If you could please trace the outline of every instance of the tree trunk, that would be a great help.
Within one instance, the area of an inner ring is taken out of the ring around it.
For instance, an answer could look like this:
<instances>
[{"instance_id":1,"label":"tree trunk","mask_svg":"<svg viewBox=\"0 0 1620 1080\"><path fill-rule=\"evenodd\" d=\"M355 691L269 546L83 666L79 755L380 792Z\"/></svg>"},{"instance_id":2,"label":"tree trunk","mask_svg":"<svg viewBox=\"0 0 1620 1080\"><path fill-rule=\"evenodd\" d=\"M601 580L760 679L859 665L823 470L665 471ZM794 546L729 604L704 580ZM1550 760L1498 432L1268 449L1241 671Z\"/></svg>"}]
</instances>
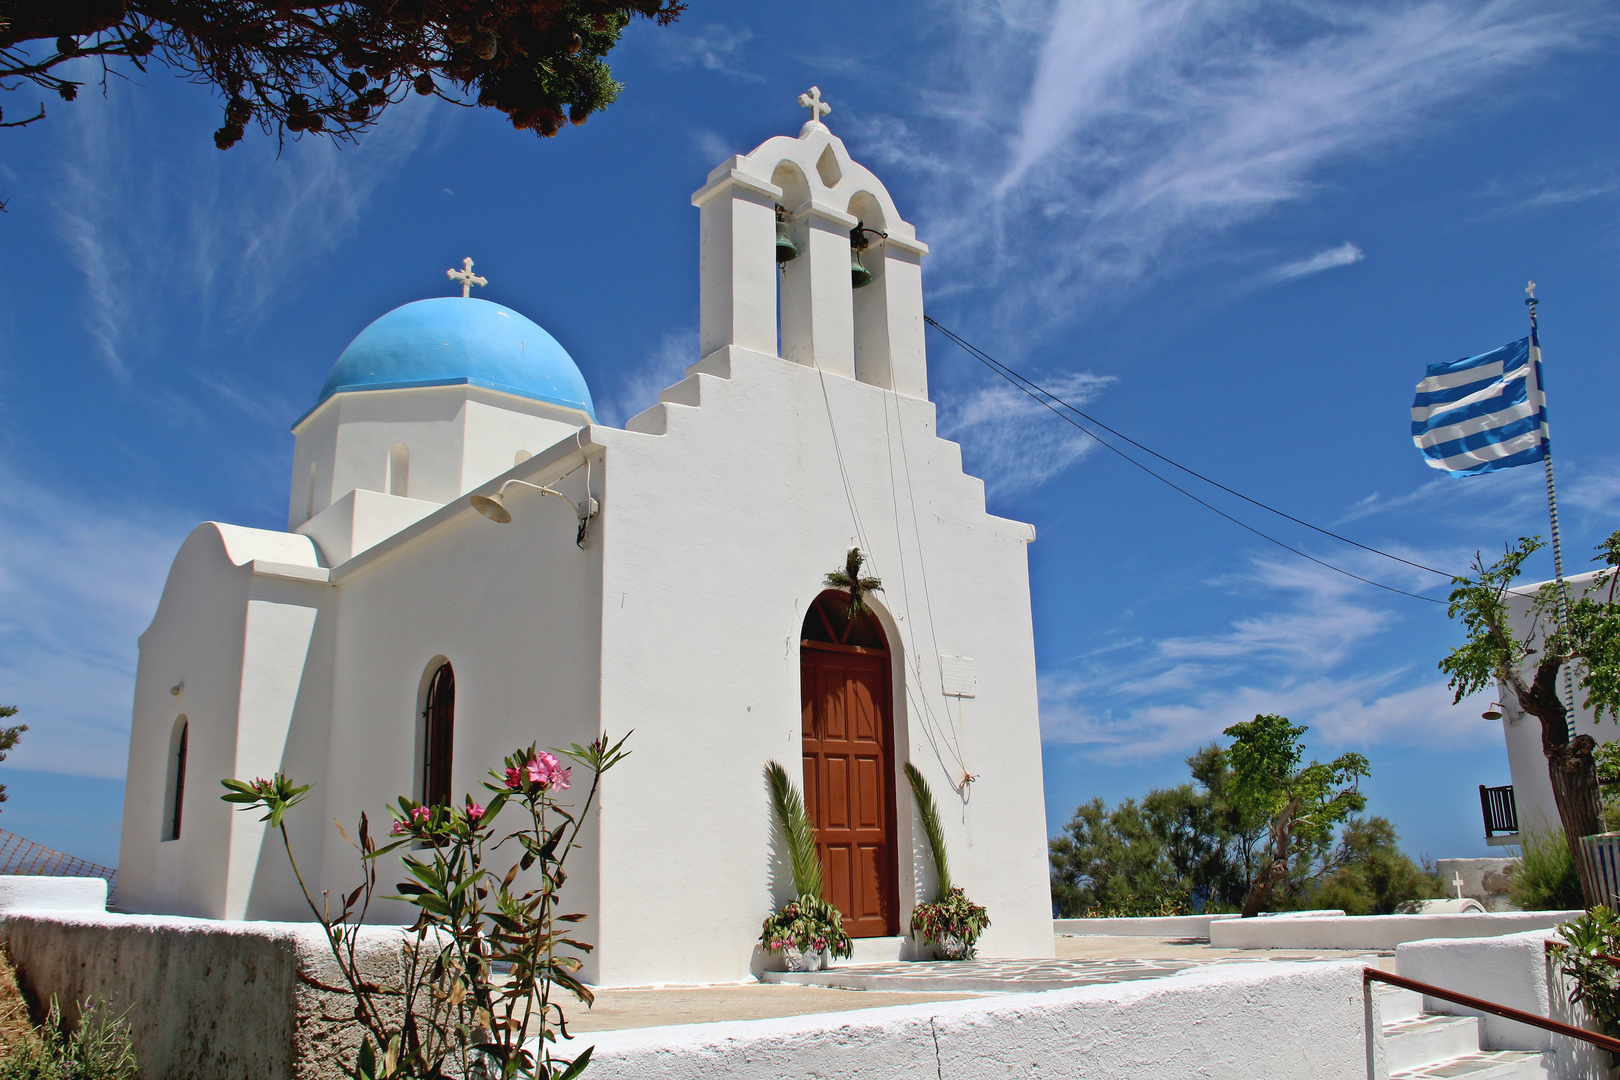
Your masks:
<instances>
[{"instance_id":1,"label":"tree trunk","mask_svg":"<svg viewBox=\"0 0 1620 1080\"><path fill-rule=\"evenodd\" d=\"M1264 867L1246 895L1243 904L1241 914L1243 918L1252 918L1258 915L1270 905L1275 885L1285 877L1287 872L1287 864L1285 860L1273 860Z\"/></svg>"},{"instance_id":2,"label":"tree trunk","mask_svg":"<svg viewBox=\"0 0 1620 1080\"><path fill-rule=\"evenodd\" d=\"M1270 826L1272 858L1263 868L1246 895L1242 909L1242 918L1253 918L1270 905L1275 886L1287 878L1294 815L1298 808L1298 801L1292 798L1279 811Z\"/></svg>"},{"instance_id":3,"label":"tree trunk","mask_svg":"<svg viewBox=\"0 0 1620 1080\"><path fill-rule=\"evenodd\" d=\"M1596 742L1587 734L1570 739L1565 707L1556 689L1561 660L1553 656L1539 663L1533 683L1529 687L1516 679L1515 694L1523 711L1538 718L1542 726L1542 744L1557 808L1567 844L1579 875L1583 897L1587 908L1610 902L1580 842L1580 838L1604 831L1604 817L1593 752Z\"/></svg>"},{"instance_id":4,"label":"tree trunk","mask_svg":"<svg viewBox=\"0 0 1620 1080\"><path fill-rule=\"evenodd\" d=\"M1604 831L1604 820L1593 755L1595 743L1590 736L1580 735L1565 744L1545 751L1556 804L1567 843L1580 876L1583 897L1588 908L1610 903L1579 839Z\"/></svg>"}]
</instances>

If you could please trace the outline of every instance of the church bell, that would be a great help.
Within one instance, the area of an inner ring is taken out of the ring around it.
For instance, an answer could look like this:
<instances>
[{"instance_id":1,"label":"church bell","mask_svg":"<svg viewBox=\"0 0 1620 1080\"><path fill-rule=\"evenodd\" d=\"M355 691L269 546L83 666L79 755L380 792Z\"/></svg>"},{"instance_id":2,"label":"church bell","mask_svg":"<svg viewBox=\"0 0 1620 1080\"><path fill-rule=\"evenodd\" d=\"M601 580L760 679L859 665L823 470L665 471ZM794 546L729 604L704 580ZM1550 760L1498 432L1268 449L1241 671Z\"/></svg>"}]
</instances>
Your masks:
<instances>
[{"instance_id":1,"label":"church bell","mask_svg":"<svg viewBox=\"0 0 1620 1080\"><path fill-rule=\"evenodd\" d=\"M869 245L863 234L863 227L858 225L850 234L851 254L851 268L852 288L859 289L869 284L872 280L872 274L863 264L861 260L861 251Z\"/></svg>"},{"instance_id":2,"label":"church bell","mask_svg":"<svg viewBox=\"0 0 1620 1080\"><path fill-rule=\"evenodd\" d=\"M793 260L799 253L797 247L789 235L787 216L784 209L779 205L775 208L776 228L776 261L780 264Z\"/></svg>"},{"instance_id":3,"label":"church bell","mask_svg":"<svg viewBox=\"0 0 1620 1080\"><path fill-rule=\"evenodd\" d=\"M850 231L852 288L858 289L870 284L873 279L871 272L862 264L861 252L867 248L870 242L867 238L867 233L887 239L887 232L864 227L864 222L860 222Z\"/></svg>"}]
</instances>

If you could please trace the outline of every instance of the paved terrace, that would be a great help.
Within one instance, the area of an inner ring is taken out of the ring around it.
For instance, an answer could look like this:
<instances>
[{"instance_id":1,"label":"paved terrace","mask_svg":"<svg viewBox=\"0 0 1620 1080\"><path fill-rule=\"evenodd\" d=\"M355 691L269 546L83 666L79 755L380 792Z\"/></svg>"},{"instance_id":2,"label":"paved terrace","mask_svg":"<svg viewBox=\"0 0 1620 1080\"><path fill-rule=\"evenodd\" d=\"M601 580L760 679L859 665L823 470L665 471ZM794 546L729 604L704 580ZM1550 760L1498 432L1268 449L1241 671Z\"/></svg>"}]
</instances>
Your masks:
<instances>
[{"instance_id":1,"label":"paved terrace","mask_svg":"<svg viewBox=\"0 0 1620 1080\"><path fill-rule=\"evenodd\" d=\"M1351 959L1393 970L1394 954L1351 950L1267 950L1215 949L1203 940L1065 936L1056 938L1056 958L1033 960L928 961L841 966L815 973L767 972L762 983L717 986L610 989L599 991L594 1008L568 1008L570 1032L581 1033L672 1025L773 1018L1161 978L1204 966L1242 962L1304 963Z\"/></svg>"}]
</instances>

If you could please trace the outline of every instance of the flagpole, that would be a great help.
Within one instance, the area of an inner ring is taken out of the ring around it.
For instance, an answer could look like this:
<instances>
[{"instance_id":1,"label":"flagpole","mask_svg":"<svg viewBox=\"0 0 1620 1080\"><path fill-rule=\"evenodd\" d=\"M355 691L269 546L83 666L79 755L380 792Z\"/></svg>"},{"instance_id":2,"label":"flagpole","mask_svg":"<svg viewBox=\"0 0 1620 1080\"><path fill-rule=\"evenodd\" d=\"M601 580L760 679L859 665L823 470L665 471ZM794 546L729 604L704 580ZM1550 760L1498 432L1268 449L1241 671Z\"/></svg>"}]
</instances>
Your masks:
<instances>
[{"instance_id":1,"label":"flagpole","mask_svg":"<svg viewBox=\"0 0 1620 1080\"><path fill-rule=\"evenodd\" d=\"M1545 451L1543 461L1550 520L1551 542L1554 561L1558 615L1566 636L1572 640L1572 636L1567 586L1564 577L1550 438L1550 425L1546 418L1546 400L1541 375L1539 342L1538 338L1536 284L1530 280L1526 289L1531 332L1529 343L1532 352L1531 362L1538 410L1542 418L1542 434ZM1572 660L1562 665L1563 699L1566 710L1566 725L1569 736L1573 738L1576 732Z\"/></svg>"}]
</instances>

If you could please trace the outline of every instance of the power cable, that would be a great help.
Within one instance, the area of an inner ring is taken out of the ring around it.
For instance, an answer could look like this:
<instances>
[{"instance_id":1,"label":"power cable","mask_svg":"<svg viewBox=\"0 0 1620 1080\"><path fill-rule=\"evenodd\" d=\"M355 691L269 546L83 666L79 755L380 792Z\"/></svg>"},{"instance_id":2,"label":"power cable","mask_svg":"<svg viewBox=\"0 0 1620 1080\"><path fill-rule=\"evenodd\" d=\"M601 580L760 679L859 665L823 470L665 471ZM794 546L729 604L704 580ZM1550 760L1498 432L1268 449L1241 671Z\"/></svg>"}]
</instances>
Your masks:
<instances>
[{"instance_id":1,"label":"power cable","mask_svg":"<svg viewBox=\"0 0 1620 1080\"><path fill-rule=\"evenodd\" d=\"M1393 560L1452 579L1453 575L1357 542L1311 524L1244 495L1140 444L1068 403L966 341L925 314L926 322L1021 391L1122 459L1226 520L1273 544L1334 572L1389 592L1430 603L1443 604L1447 601L1412 593L1359 575L1302 551L1256 528L1211 504L1127 454L1054 406L1054 402L1122 440L1182 471L1256 506L1322 534Z\"/></svg>"}]
</instances>

